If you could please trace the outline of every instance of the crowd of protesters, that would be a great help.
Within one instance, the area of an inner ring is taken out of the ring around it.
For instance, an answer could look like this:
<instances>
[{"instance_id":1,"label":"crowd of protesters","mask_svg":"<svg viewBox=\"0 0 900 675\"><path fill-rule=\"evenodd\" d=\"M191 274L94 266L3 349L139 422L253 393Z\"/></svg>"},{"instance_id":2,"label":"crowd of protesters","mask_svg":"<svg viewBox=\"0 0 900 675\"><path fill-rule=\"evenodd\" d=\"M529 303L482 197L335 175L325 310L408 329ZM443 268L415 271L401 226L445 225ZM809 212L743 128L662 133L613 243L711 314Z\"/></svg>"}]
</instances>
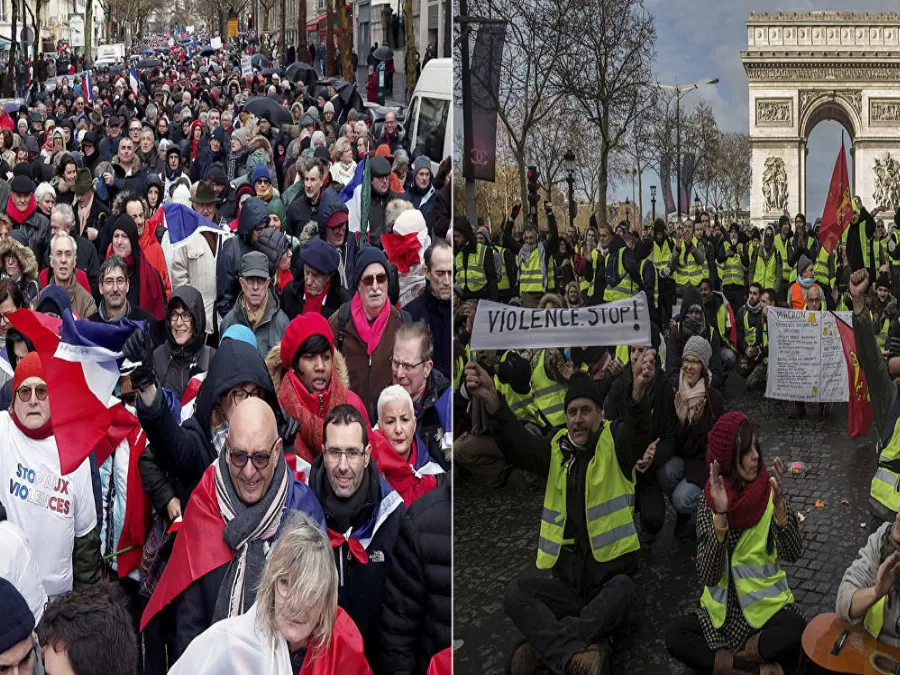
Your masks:
<instances>
[{"instance_id":1,"label":"crowd of protesters","mask_svg":"<svg viewBox=\"0 0 900 675\"><path fill-rule=\"evenodd\" d=\"M4 484L0 512L0 672L94 674L233 672L236 663L252 673L422 673L449 660L451 608L450 538L451 336L450 159L438 163L410 148L396 112L378 124L356 98L256 62L253 78L241 79L238 49L202 57L181 41L153 40L155 64L138 62L136 92L127 63L33 87L28 99L0 113L0 398L0 472ZM129 331L114 392L135 429L101 462L94 451L72 471L64 474L54 426L79 414L79 400L62 400L41 342L25 316L59 334L72 316L79 334L125 326Z\"/></svg>"}]
</instances>

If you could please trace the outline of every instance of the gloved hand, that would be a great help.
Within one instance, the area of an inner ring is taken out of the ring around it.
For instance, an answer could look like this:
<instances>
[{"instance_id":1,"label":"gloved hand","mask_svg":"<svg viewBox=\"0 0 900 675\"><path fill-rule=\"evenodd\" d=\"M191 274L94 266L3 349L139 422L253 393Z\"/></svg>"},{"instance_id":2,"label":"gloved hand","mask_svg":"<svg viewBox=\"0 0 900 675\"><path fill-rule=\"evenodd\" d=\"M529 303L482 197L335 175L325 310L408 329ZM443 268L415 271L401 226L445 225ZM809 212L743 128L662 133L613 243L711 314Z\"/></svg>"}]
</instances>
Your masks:
<instances>
[{"instance_id":1,"label":"gloved hand","mask_svg":"<svg viewBox=\"0 0 900 675\"><path fill-rule=\"evenodd\" d=\"M138 390L143 390L149 385L155 382L155 375L153 371L153 343L145 329L136 329L123 345L123 354L128 361L141 364L131 373L132 386Z\"/></svg>"}]
</instances>

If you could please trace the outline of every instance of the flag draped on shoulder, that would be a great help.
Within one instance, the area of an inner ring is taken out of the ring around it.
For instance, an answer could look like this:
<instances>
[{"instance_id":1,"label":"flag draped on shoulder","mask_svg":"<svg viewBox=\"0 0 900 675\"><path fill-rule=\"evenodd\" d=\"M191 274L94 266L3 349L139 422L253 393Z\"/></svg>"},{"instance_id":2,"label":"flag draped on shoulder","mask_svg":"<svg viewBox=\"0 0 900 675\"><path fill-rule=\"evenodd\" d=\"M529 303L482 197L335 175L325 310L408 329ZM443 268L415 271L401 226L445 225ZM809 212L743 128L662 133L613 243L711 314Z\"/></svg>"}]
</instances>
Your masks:
<instances>
[{"instance_id":1,"label":"flag draped on shoulder","mask_svg":"<svg viewBox=\"0 0 900 675\"><path fill-rule=\"evenodd\" d=\"M86 73L84 84L84 95L86 100L89 104L93 104L94 100L93 91L93 87L92 74L90 68Z\"/></svg>"},{"instance_id":2,"label":"flag draped on shoulder","mask_svg":"<svg viewBox=\"0 0 900 675\"><path fill-rule=\"evenodd\" d=\"M835 164L827 197L823 212L822 220L819 232L819 240L829 255L833 252L839 239L850 222L853 212L845 151L843 141Z\"/></svg>"},{"instance_id":3,"label":"flag draped on shoulder","mask_svg":"<svg viewBox=\"0 0 900 675\"><path fill-rule=\"evenodd\" d=\"M227 234L221 227L191 209L180 204L168 203L156 211L153 216L149 219L148 224L155 229L160 225L165 225L168 231L171 245L176 248L185 245L189 236L198 231L203 232L211 232L217 235Z\"/></svg>"},{"instance_id":4,"label":"flag draped on shoulder","mask_svg":"<svg viewBox=\"0 0 900 675\"><path fill-rule=\"evenodd\" d=\"M367 159L365 158L357 164L354 175L348 184L341 190L340 195L341 198L344 203L348 202L353 198L356 187L362 185Z\"/></svg>"},{"instance_id":5,"label":"flag draped on shoulder","mask_svg":"<svg viewBox=\"0 0 900 675\"><path fill-rule=\"evenodd\" d=\"M841 339L845 359L848 371L849 392L848 415L848 429L850 438L868 435L873 418L873 413L867 381L858 361L853 329L839 317L835 313L836 323Z\"/></svg>"},{"instance_id":6,"label":"flag draped on shoulder","mask_svg":"<svg viewBox=\"0 0 900 675\"><path fill-rule=\"evenodd\" d=\"M130 70L129 77L129 81L130 87L136 98L139 92L140 81L134 65L132 63Z\"/></svg>"}]
</instances>

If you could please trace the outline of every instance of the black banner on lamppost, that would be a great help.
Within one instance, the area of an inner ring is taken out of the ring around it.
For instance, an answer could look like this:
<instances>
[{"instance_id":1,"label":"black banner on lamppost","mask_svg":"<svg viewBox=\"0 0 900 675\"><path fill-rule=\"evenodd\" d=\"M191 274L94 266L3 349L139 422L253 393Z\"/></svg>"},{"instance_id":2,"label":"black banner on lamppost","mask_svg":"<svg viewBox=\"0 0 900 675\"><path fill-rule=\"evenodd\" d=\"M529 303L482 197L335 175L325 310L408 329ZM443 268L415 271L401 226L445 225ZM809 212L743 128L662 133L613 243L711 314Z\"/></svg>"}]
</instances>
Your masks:
<instances>
[{"instance_id":1,"label":"black banner on lamppost","mask_svg":"<svg viewBox=\"0 0 900 675\"><path fill-rule=\"evenodd\" d=\"M506 28L506 23L482 24L478 29L472 56L471 75L472 133L465 136L464 176L468 178L493 182L495 178L497 127L498 110L497 105Z\"/></svg>"}]
</instances>

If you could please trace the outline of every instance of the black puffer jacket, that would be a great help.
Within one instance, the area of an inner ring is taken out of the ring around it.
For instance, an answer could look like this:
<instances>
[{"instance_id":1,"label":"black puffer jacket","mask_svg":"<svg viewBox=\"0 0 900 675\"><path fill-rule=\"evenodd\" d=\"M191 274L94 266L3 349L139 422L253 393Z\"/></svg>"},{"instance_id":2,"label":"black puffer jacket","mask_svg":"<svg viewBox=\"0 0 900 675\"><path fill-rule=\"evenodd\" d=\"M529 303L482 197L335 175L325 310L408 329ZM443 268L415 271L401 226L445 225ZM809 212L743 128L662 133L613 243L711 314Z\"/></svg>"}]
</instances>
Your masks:
<instances>
[{"instance_id":1,"label":"black puffer jacket","mask_svg":"<svg viewBox=\"0 0 900 675\"><path fill-rule=\"evenodd\" d=\"M231 311L240 292L240 285L238 280L240 269L241 257L246 253L257 249L254 245L250 243L251 233L258 224L268 221L268 210L265 202L256 197L252 197L243 203L238 224L237 235L225 241L221 251L216 260L216 282L217 286L216 301L216 309L220 316L225 316Z\"/></svg>"},{"instance_id":2,"label":"black puffer jacket","mask_svg":"<svg viewBox=\"0 0 900 675\"><path fill-rule=\"evenodd\" d=\"M153 367L161 386L173 392L179 400L183 397L186 387L193 376L207 371L216 349L205 345L206 336L205 327L206 318L202 296L198 290L190 286L183 286L176 289L168 303L166 314L170 317L176 303L184 305L191 316L192 338L183 346L177 345L172 335L170 322L166 321L165 326L166 341L155 349L153 356Z\"/></svg>"},{"instance_id":3,"label":"black puffer jacket","mask_svg":"<svg viewBox=\"0 0 900 675\"><path fill-rule=\"evenodd\" d=\"M382 630L381 644L382 672L397 675L420 675L425 673L432 657L451 644L452 588L451 553L452 549L451 522L451 490L449 481L422 496L409 508L406 518L409 528L402 530L394 548L394 555L387 578L381 622Z\"/></svg>"}]
</instances>

